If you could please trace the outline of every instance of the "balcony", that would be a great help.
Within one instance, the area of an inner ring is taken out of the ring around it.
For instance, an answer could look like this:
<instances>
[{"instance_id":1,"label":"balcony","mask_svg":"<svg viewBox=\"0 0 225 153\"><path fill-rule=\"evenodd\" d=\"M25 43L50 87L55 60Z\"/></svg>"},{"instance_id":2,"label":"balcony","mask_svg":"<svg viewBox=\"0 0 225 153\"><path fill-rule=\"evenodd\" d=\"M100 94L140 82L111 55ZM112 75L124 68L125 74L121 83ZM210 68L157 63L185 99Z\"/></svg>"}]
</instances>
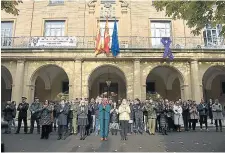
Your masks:
<instances>
[{"instance_id":1,"label":"balcony","mask_svg":"<svg viewBox=\"0 0 225 153\"><path fill-rule=\"evenodd\" d=\"M2 37L1 40L1 44L2 50L7 49L43 49L47 48L52 49L94 49L95 47L95 37L91 36L87 36L83 37L77 36L79 37ZM198 37L173 37L171 38L172 42L170 46L173 49L225 49L225 40L222 38L213 39ZM122 36L120 37L119 38L120 48L125 50L132 49L160 49L164 48L161 42L160 43L161 38L157 37L151 37L129 36Z\"/></svg>"}]
</instances>

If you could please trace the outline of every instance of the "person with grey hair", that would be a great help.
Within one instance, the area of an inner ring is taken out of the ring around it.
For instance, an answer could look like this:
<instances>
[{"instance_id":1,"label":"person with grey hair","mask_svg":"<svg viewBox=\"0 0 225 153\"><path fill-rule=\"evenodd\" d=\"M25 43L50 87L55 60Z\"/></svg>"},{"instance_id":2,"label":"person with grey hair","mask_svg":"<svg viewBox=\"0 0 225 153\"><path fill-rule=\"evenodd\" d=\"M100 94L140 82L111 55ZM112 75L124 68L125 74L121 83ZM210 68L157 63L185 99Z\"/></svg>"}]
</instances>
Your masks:
<instances>
[{"instance_id":1,"label":"person with grey hair","mask_svg":"<svg viewBox=\"0 0 225 153\"><path fill-rule=\"evenodd\" d=\"M218 132L218 120L219 122L220 130L222 133L222 124L223 114L222 113L223 109L221 104L220 104L218 99L216 99L214 104L212 105L212 109L213 117L215 121L216 128L216 132Z\"/></svg>"},{"instance_id":2,"label":"person with grey hair","mask_svg":"<svg viewBox=\"0 0 225 153\"><path fill-rule=\"evenodd\" d=\"M86 131L86 127L88 124L88 107L83 99L80 103L80 105L79 105L77 114L78 116L78 124L80 132L80 140L84 140L85 139Z\"/></svg>"}]
</instances>

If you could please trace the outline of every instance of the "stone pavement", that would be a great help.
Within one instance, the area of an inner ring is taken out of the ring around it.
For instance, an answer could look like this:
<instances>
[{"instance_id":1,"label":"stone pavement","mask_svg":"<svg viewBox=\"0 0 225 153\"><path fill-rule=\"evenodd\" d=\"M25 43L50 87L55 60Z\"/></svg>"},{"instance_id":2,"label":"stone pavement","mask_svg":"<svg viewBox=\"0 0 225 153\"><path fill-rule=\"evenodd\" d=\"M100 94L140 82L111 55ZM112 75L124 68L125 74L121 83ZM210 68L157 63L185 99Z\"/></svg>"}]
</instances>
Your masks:
<instances>
[{"instance_id":1,"label":"stone pavement","mask_svg":"<svg viewBox=\"0 0 225 153\"><path fill-rule=\"evenodd\" d=\"M57 133L53 132L50 136L49 140L41 140L40 135L36 134L26 134L26 135L22 133L17 135L13 134L2 134L2 139L4 142L6 147L6 151L11 152L19 151L32 152L89 152L166 152L164 151L173 152L215 152L225 152L225 128L223 133L214 131L216 130L210 130L210 132L201 132L198 130L195 132L171 132L168 136L164 136L160 134L157 134L153 136L149 136L148 134L138 135L134 135L128 136L128 141L121 141L119 136L109 136L109 140L104 142L100 141L100 137L91 135L87 137L84 141L79 140L79 136L70 136L65 140L57 140Z\"/></svg>"}]
</instances>

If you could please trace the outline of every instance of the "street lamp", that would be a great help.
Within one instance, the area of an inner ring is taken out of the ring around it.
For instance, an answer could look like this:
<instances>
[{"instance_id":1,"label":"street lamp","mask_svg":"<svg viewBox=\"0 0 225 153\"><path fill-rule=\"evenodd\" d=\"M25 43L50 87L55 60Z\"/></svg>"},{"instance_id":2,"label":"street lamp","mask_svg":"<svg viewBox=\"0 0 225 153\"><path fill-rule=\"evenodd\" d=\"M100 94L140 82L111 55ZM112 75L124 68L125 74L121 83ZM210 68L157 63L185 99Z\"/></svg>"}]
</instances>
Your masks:
<instances>
[{"instance_id":1,"label":"street lamp","mask_svg":"<svg viewBox=\"0 0 225 153\"><path fill-rule=\"evenodd\" d=\"M110 79L109 78L109 67L108 70L108 80L106 80L106 83L108 88L106 89L108 89L107 93L107 97L109 100L109 90L111 83Z\"/></svg>"}]
</instances>

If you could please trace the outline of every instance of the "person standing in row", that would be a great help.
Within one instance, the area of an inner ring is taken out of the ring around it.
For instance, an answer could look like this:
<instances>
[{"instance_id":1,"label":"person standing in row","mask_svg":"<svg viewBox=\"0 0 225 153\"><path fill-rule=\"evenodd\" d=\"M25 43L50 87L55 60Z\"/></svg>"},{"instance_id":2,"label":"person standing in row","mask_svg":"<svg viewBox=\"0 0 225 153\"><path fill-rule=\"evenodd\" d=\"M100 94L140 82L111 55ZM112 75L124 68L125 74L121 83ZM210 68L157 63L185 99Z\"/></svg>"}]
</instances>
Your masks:
<instances>
[{"instance_id":1,"label":"person standing in row","mask_svg":"<svg viewBox=\"0 0 225 153\"><path fill-rule=\"evenodd\" d=\"M79 103L78 99L74 100L72 100L71 108L70 108L73 114L72 127L72 134L77 135L78 131L77 132L78 128L77 121L78 114L77 116L78 111Z\"/></svg>"},{"instance_id":2,"label":"person standing in row","mask_svg":"<svg viewBox=\"0 0 225 153\"><path fill-rule=\"evenodd\" d=\"M100 134L102 142L104 140L106 140L107 142L108 134L109 122L110 118L110 114L111 106L109 104L107 99L105 97L102 102L99 106L99 113L100 129Z\"/></svg>"},{"instance_id":3,"label":"person standing in row","mask_svg":"<svg viewBox=\"0 0 225 153\"><path fill-rule=\"evenodd\" d=\"M113 107L110 111L111 116L110 114L111 118L110 116L110 128L112 135L117 135L117 131L119 130L119 124L118 113L119 113L115 102L113 103Z\"/></svg>"},{"instance_id":4,"label":"person standing in row","mask_svg":"<svg viewBox=\"0 0 225 153\"><path fill-rule=\"evenodd\" d=\"M223 109L221 104L220 104L218 99L216 99L214 104L212 106L213 117L215 121L216 128L216 132L218 132L218 122L219 120L220 132L222 132L222 126L223 114L222 113Z\"/></svg>"},{"instance_id":5,"label":"person standing in row","mask_svg":"<svg viewBox=\"0 0 225 153\"><path fill-rule=\"evenodd\" d=\"M27 122L27 113L29 106L30 105L26 102L27 98L26 97L22 97L22 103L19 103L17 110L18 112L19 110L18 119L18 125L17 129L16 134L19 134L21 126L22 120L24 124L24 131L26 135L28 131Z\"/></svg>"},{"instance_id":6,"label":"person standing in row","mask_svg":"<svg viewBox=\"0 0 225 153\"><path fill-rule=\"evenodd\" d=\"M51 116L53 109L54 108L50 105L48 100L47 99L44 103L44 104L41 109L38 110L38 111L40 114L40 124L42 127L41 135L41 139L48 139L49 137L49 132L50 134L52 120Z\"/></svg>"},{"instance_id":7,"label":"person standing in row","mask_svg":"<svg viewBox=\"0 0 225 153\"><path fill-rule=\"evenodd\" d=\"M130 119L130 107L127 103L126 99L124 99L123 98L122 103L119 107L119 117L121 128L121 140L128 140L127 136L128 130L128 122Z\"/></svg>"},{"instance_id":8,"label":"person standing in row","mask_svg":"<svg viewBox=\"0 0 225 153\"><path fill-rule=\"evenodd\" d=\"M8 129L7 127L5 132L3 133L8 134L12 133L11 132L11 130L13 119L13 118L15 115L15 110L14 105L10 102L12 101L7 101L7 102L3 109L4 115L4 119L8 124Z\"/></svg>"},{"instance_id":9,"label":"person standing in row","mask_svg":"<svg viewBox=\"0 0 225 153\"><path fill-rule=\"evenodd\" d=\"M99 126L100 127L99 123L100 125L99 120L99 105L101 104L101 100L100 97L97 97L96 100L96 102L94 106L95 120L95 135L97 136L99 133L99 128L100 130Z\"/></svg>"},{"instance_id":10,"label":"person standing in row","mask_svg":"<svg viewBox=\"0 0 225 153\"><path fill-rule=\"evenodd\" d=\"M189 104L187 102L183 102L182 108L183 110L182 114L184 123L184 127L185 131L188 131L188 127L189 129L188 125L189 117L190 117L189 110Z\"/></svg>"},{"instance_id":11,"label":"person standing in row","mask_svg":"<svg viewBox=\"0 0 225 153\"><path fill-rule=\"evenodd\" d=\"M142 104L141 104L139 99L135 99L135 103L133 107L135 122L135 133L139 133L138 132L141 134L142 134L144 129L143 125L144 127L143 120L143 108Z\"/></svg>"},{"instance_id":12,"label":"person standing in row","mask_svg":"<svg viewBox=\"0 0 225 153\"><path fill-rule=\"evenodd\" d=\"M190 111L190 117L192 125L192 130L195 131L196 125L197 122L199 118L199 114L197 110L197 107L195 103L193 103L190 107L189 113Z\"/></svg>"},{"instance_id":13,"label":"person standing in row","mask_svg":"<svg viewBox=\"0 0 225 153\"><path fill-rule=\"evenodd\" d=\"M69 110L68 104L67 106L65 103L65 99L62 98L61 102L57 109L58 123L58 140L62 139L65 140L66 138L66 134L67 122L67 118Z\"/></svg>"},{"instance_id":14,"label":"person standing in row","mask_svg":"<svg viewBox=\"0 0 225 153\"><path fill-rule=\"evenodd\" d=\"M154 135L155 134L156 120L156 108L155 104L154 104L152 99L151 98L149 102L146 106L146 108L148 120L149 133L150 135Z\"/></svg>"},{"instance_id":15,"label":"person standing in row","mask_svg":"<svg viewBox=\"0 0 225 153\"><path fill-rule=\"evenodd\" d=\"M177 101L174 106L173 108L174 114L174 123L178 132L181 132L181 125L183 124L182 111L182 107L181 107L179 102Z\"/></svg>"},{"instance_id":16,"label":"person standing in row","mask_svg":"<svg viewBox=\"0 0 225 153\"><path fill-rule=\"evenodd\" d=\"M40 123L39 125L40 114L39 110L41 109L41 103L40 105L39 100L36 96L35 99L33 103L31 104L29 110L30 108L31 115L31 119L30 132L28 133L33 134L34 127L35 121L37 125L37 133L40 134Z\"/></svg>"},{"instance_id":17,"label":"person standing in row","mask_svg":"<svg viewBox=\"0 0 225 153\"><path fill-rule=\"evenodd\" d=\"M77 113L78 117L78 124L80 131L80 140L84 140L85 139L86 131L86 127L88 124L88 106L86 105L84 100L83 99L80 103L80 105L79 105Z\"/></svg>"},{"instance_id":18,"label":"person standing in row","mask_svg":"<svg viewBox=\"0 0 225 153\"><path fill-rule=\"evenodd\" d=\"M206 129L206 131L208 131L207 120L208 112L208 108L207 104L202 100L204 99L201 99L201 103L199 104L197 109L198 109L200 117L200 129L202 132L202 125L204 122Z\"/></svg>"},{"instance_id":19,"label":"person standing in row","mask_svg":"<svg viewBox=\"0 0 225 153\"><path fill-rule=\"evenodd\" d=\"M208 110L209 113L208 114L211 121L211 124L213 124L213 119L212 106L213 104L212 99L209 99L208 108L209 112Z\"/></svg>"}]
</instances>

